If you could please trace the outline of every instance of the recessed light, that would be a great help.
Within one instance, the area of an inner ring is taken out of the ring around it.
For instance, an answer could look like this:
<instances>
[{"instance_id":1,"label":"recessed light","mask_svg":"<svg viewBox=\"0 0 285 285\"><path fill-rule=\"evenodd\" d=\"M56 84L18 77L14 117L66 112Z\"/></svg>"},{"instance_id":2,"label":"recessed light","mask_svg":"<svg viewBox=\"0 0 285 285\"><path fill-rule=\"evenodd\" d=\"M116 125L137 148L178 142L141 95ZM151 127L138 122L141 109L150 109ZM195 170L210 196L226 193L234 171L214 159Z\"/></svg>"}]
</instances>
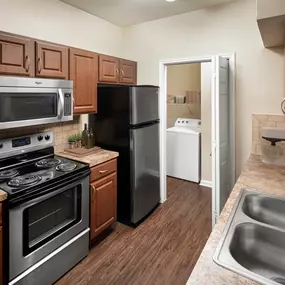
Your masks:
<instances>
[{"instance_id":1,"label":"recessed light","mask_svg":"<svg viewBox=\"0 0 285 285\"><path fill-rule=\"evenodd\" d=\"M177 0L164 0L167 2L175 2Z\"/></svg>"}]
</instances>

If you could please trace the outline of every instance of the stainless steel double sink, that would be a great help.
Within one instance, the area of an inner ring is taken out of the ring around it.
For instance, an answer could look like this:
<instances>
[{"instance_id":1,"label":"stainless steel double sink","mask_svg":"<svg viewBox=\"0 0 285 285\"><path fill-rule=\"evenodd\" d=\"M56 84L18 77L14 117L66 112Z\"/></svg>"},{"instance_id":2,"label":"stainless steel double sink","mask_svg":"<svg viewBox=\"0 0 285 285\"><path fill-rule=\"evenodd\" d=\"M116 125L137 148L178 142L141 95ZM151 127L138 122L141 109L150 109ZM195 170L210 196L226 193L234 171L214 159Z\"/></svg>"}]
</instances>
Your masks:
<instances>
[{"instance_id":1,"label":"stainless steel double sink","mask_svg":"<svg viewBox=\"0 0 285 285\"><path fill-rule=\"evenodd\" d=\"M285 199L280 199L274 196L265 195L251 190L242 189L226 226L213 258L216 263L230 270L253 280L261 284L269 285L270 284L285 284Z\"/></svg>"}]
</instances>

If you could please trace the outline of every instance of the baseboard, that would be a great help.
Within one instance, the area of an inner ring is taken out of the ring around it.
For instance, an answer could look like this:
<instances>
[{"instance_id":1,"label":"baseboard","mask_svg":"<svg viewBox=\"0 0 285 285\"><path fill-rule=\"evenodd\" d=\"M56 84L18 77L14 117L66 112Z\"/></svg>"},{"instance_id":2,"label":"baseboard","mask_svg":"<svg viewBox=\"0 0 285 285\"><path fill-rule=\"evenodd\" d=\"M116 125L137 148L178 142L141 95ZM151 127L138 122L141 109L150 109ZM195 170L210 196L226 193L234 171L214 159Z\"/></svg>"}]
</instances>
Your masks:
<instances>
[{"instance_id":1,"label":"baseboard","mask_svg":"<svg viewBox=\"0 0 285 285\"><path fill-rule=\"evenodd\" d=\"M207 187L212 188L212 182L211 181L201 180L200 183L201 186L203 186Z\"/></svg>"}]
</instances>

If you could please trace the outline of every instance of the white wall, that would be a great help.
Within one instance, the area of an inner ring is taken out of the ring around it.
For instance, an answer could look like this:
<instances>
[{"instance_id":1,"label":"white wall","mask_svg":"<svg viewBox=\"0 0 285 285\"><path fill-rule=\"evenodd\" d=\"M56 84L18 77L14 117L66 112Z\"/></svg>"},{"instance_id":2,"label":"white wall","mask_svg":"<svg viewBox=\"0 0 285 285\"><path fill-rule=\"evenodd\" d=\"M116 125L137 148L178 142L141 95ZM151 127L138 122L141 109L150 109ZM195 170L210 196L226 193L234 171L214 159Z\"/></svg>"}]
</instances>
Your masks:
<instances>
[{"instance_id":1,"label":"white wall","mask_svg":"<svg viewBox=\"0 0 285 285\"><path fill-rule=\"evenodd\" d=\"M59 1L55 0L0 0L0 30L49 41L85 49L98 52L106 53L112 55L120 55L120 50L122 38L122 29L114 25L89 14Z\"/></svg>"},{"instance_id":2,"label":"white wall","mask_svg":"<svg viewBox=\"0 0 285 285\"><path fill-rule=\"evenodd\" d=\"M211 94L212 72L212 63L211 62L207 63L202 63L201 66L201 120L202 124L201 137L201 180L205 181L212 182L212 162L211 151L212 153L211 146L212 146L211 142L212 138L211 133L212 135L211 124L212 120L211 119Z\"/></svg>"},{"instance_id":3,"label":"white wall","mask_svg":"<svg viewBox=\"0 0 285 285\"><path fill-rule=\"evenodd\" d=\"M272 17L283 15L285 14L285 1L283 0L257 0L257 17L258 19Z\"/></svg>"},{"instance_id":4,"label":"white wall","mask_svg":"<svg viewBox=\"0 0 285 285\"><path fill-rule=\"evenodd\" d=\"M143 84L159 84L159 61L172 58L181 58L203 56L223 53L236 52L237 63L236 68L237 73L236 78L236 152L237 174L238 176L250 153L251 143L251 113L280 113L280 102L283 97L283 82L284 78L283 63L283 49L266 50L263 46L256 21L256 0L242 0L229 4L183 14L130 27L124 30L124 55L139 61L138 68L138 83Z\"/></svg>"}]
</instances>

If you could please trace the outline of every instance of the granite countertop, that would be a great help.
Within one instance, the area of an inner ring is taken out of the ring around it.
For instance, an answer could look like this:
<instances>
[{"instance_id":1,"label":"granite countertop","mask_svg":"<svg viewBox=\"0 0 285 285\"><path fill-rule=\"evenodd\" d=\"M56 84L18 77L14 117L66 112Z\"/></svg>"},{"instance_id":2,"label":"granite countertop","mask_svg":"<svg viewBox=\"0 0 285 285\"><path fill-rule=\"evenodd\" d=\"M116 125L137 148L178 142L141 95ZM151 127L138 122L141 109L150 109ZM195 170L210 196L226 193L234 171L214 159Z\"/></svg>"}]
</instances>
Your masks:
<instances>
[{"instance_id":1,"label":"granite countertop","mask_svg":"<svg viewBox=\"0 0 285 285\"><path fill-rule=\"evenodd\" d=\"M222 234L232 209L239 194L242 188L250 188L266 194L275 195L282 197L285 197L285 191L284 187L285 183L285 167L269 165L262 163L259 155L251 155L245 166L241 175L238 179L222 212L220 217L211 234L188 281L187 285L197 284L202 285L214 284L218 285L237 284L256 285L257 283L219 266L215 263L212 258Z\"/></svg>"},{"instance_id":2,"label":"granite countertop","mask_svg":"<svg viewBox=\"0 0 285 285\"><path fill-rule=\"evenodd\" d=\"M7 193L1 190L0 191L0 202L1 202L7 199Z\"/></svg>"},{"instance_id":3,"label":"granite countertop","mask_svg":"<svg viewBox=\"0 0 285 285\"><path fill-rule=\"evenodd\" d=\"M57 155L77 161L89 164L90 167L93 167L100 164L118 157L120 153L116 152L102 149L98 151L87 155L85 156L80 156L82 157L75 156L70 153L64 152L58 152L56 153Z\"/></svg>"}]
</instances>

